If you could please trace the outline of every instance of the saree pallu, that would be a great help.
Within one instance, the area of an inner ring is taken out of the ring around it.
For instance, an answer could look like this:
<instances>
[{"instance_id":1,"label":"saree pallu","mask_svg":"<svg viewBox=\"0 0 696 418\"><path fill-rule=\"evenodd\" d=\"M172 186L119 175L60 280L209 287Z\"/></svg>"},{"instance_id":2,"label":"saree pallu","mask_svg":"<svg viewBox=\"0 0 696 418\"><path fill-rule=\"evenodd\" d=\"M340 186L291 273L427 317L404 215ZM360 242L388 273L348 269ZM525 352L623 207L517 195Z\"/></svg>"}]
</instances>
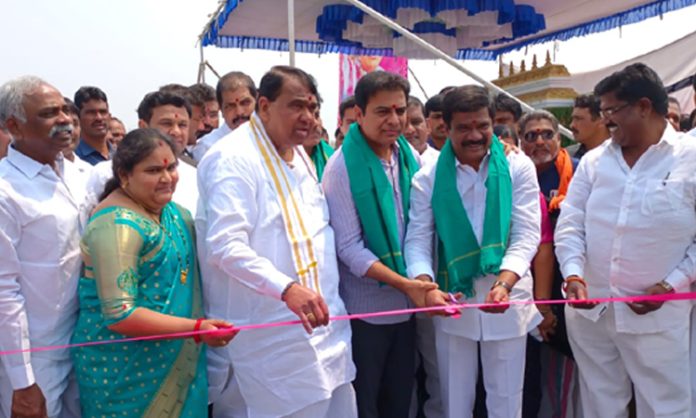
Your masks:
<instances>
[{"instance_id":1,"label":"saree pallu","mask_svg":"<svg viewBox=\"0 0 696 418\"><path fill-rule=\"evenodd\" d=\"M189 212L170 202L163 208L160 224L124 207L108 207L94 214L84 233L81 244L84 267L78 287L80 310L72 342L76 344L119 339L125 336L109 330L108 326L127 318L136 308L146 308L159 313L186 318L198 318L203 316L201 293L195 250L193 224ZM207 383L204 347L190 339L145 341L109 344L75 348L72 352L80 393L83 417L117 416L122 417L207 417Z\"/></svg>"}]
</instances>

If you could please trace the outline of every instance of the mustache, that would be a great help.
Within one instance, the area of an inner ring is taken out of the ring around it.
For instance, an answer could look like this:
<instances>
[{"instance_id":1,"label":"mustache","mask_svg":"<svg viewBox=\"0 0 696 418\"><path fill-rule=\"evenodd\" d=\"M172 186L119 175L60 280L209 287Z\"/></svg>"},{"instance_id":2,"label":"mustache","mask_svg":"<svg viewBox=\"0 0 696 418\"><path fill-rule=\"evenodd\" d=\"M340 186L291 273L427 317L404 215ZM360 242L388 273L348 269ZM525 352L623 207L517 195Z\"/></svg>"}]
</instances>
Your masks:
<instances>
[{"instance_id":1,"label":"mustache","mask_svg":"<svg viewBox=\"0 0 696 418\"><path fill-rule=\"evenodd\" d=\"M486 145L487 141L486 139L480 139L482 140L468 141L462 141L462 145L465 146L471 146Z\"/></svg>"},{"instance_id":2,"label":"mustache","mask_svg":"<svg viewBox=\"0 0 696 418\"><path fill-rule=\"evenodd\" d=\"M233 119L233 125L235 125L239 123L240 122L245 122L249 120L250 120L250 116L241 115Z\"/></svg>"},{"instance_id":3,"label":"mustache","mask_svg":"<svg viewBox=\"0 0 696 418\"><path fill-rule=\"evenodd\" d=\"M67 124L65 125L59 125L53 126L49 132L49 137L53 137L58 135L62 133L67 133L72 134L73 130L73 125L71 124Z\"/></svg>"}]
</instances>

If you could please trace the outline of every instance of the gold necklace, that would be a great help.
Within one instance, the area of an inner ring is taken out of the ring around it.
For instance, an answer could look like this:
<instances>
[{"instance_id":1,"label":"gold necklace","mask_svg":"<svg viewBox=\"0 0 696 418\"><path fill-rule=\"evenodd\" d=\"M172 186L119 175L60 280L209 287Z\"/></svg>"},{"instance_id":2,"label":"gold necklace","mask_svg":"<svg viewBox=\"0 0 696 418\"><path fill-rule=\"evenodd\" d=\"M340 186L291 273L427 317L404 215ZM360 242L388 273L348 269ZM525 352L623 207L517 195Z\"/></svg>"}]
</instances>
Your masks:
<instances>
[{"instance_id":1,"label":"gold necklace","mask_svg":"<svg viewBox=\"0 0 696 418\"><path fill-rule=\"evenodd\" d=\"M186 260L186 264L184 265L182 254L180 252L175 240L170 231L167 230L160 222L161 213L157 216L158 214L148 209L137 200L134 198L122 187L122 192L132 201L137 205L148 215L147 217L157 225L165 234L169 239L174 250L177 256L178 264L181 268L180 280L181 284L186 284L189 268L189 260ZM178 224L175 219L173 223L180 241L185 241L183 231L181 231Z\"/></svg>"}]
</instances>

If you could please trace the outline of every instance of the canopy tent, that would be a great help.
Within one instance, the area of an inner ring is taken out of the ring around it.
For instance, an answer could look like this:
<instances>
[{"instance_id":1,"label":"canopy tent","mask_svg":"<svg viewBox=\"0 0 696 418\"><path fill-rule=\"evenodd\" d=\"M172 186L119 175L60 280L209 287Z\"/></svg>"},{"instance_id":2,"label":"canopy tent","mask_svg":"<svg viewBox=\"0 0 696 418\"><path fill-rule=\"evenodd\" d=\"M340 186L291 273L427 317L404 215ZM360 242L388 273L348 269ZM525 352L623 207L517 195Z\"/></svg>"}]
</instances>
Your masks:
<instances>
[{"instance_id":1,"label":"canopy tent","mask_svg":"<svg viewBox=\"0 0 696 418\"><path fill-rule=\"evenodd\" d=\"M654 69L660 76L669 93L679 99L683 113L689 113L694 107L694 93L692 87L692 78L696 73L696 60L694 60L694 51L696 47L696 31L695 31L665 46L620 63L588 72L572 74L571 83L574 89L581 93L590 92L601 79L633 63L642 62Z\"/></svg>"},{"instance_id":2,"label":"canopy tent","mask_svg":"<svg viewBox=\"0 0 696 418\"><path fill-rule=\"evenodd\" d=\"M660 0L656 1L632 0L364 0L365 4L458 59L494 59L500 54L532 44L565 39L607 30L636 22L695 4L696 0ZM357 7L338 0L223 0L201 35L202 46L212 45L229 48L245 48L289 51L288 26L294 26L295 49L300 52L320 53L339 52L360 55L396 55L422 58L422 48L415 48L398 33L385 27L376 19ZM294 11L289 19L288 6L294 3Z\"/></svg>"},{"instance_id":3,"label":"canopy tent","mask_svg":"<svg viewBox=\"0 0 696 418\"><path fill-rule=\"evenodd\" d=\"M636 22L674 10L696 4L696 0L660 0L651 2L640 0L525 0L527 4L517 3L513 0L362 0L298 0L296 9L295 0L223 0L200 36L202 69L204 64L203 46L214 45L218 47L264 49L290 52L290 64L294 65L294 51L313 53L340 52L361 55L399 55L409 57L440 58L495 92L505 94L518 101L525 110L534 110L530 106L467 69L456 59L492 59L505 52L521 48L527 45L589 34ZM572 132L561 126L562 134L572 137Z\"/></svg>"}]
</instances>

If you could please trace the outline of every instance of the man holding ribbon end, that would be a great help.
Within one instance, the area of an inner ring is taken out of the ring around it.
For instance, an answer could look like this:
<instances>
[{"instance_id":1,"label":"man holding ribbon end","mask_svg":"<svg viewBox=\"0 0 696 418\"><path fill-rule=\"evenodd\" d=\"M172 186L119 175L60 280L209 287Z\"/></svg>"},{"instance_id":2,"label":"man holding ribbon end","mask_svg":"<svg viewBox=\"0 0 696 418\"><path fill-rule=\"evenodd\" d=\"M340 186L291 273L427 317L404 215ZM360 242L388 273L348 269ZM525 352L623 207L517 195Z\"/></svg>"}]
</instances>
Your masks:
<instances>
[{"instance_id":1,"label":"man holding ribbon end","mask_svg":"<svg viewBox=\"0 0 696 418\"><path fill-rule=\"evenodd\" d=\"M504 304L509 301L531 301L533 284L529 269L540 240L540 217L539 192L534 165L525 155L513 152L506 156L501 142L493 133L494 108L487 90L478 86L469 85L453 89L443 98L443 116L450 137L443 147L436 164L424 167L413 179L410 213L405 245L405 254L409 277L421 280L437 281L441 289L464 296L459 300L452 294L453 302L503 304L487 308L462 310L461 317L445 317L436 319L436 344L445 415L449 417L471 417L474 407L479 351L481 355L488 413L490 418L512 418L521 416L526 340L526 334L539 324L541 318L534 304L509 306ZM441 301L434 300L438 294L432 293L427 296L427 305L442 305ZM438 254L434 256L433 243L436 237Z\"/></svg>"},{"instance_id":2,"label":"man holding ribbon end","mask_svg":"<svg viewBox=\"0 0 696 418\"><path fill-rule=\"evenodd\" d=\"M338 274L333 230L329 225L329 211L311 159L301 146L313 132L319 97L314 79L301 69L279 66L271 69L261 80L256 110L249 121L230 134L230 140L217 142L199 163L198 172L200 197L197 224L206 313L218 315L239 325L301 320L304 327L295 325L241 331L233 345L208 351L210 398L214 417L280 418L356 418L355 396L351 383L355 374L350 347L351 330L347 321L329 322L329 316L344 315L346 310L338 294ZM229 375L234 364L234 376Z\"/></svg>"},{"instance_id":3,"label":"man holding ribbon end","mask_svg":"<svg viewBox=\"0 0 696 418\"><path fill-rule=\"evenodd\" d=\"M594 89L601 102L601 114L611 134L611 140L588 152L581 161L568 191L556 229L556 251L565 281L566 296L573 305L565 307L569 340L579 368L582 406L585 418L613 418L628 417L627 406L634 391L638 417L690 418L689 343L690 301L592 304L580 302L584 299L664 294L686 290L696 275L696 143L681 139L665 119L668 107L668 97L657 74L647 66L638 62L603 79Z\"/></svg>"}]
</instances>

